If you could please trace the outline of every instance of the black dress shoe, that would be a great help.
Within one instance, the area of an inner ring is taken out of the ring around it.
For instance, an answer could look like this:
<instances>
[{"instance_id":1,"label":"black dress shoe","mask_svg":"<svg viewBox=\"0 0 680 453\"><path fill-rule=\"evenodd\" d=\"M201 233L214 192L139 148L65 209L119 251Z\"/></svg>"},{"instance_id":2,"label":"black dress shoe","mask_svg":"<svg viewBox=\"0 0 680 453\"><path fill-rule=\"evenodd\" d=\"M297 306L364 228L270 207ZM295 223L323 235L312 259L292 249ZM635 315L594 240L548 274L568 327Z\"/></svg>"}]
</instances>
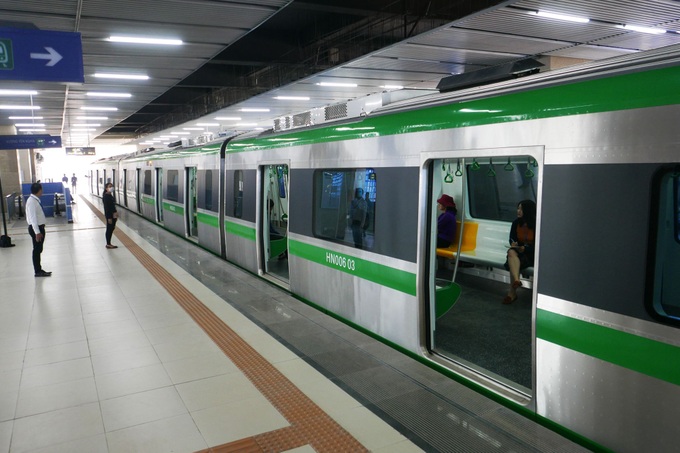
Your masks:
<instances>
[{"instance_id":1,"label":"black dress shoe","mask_svg":"<svg viewBox=\"0 0 680 453\"><path fill-rule=\"evenodd\" d=\"M52 272L49 272L42 270L35 274L35 277L47 277L51 276Z\"/></svg>"}]
</instances>

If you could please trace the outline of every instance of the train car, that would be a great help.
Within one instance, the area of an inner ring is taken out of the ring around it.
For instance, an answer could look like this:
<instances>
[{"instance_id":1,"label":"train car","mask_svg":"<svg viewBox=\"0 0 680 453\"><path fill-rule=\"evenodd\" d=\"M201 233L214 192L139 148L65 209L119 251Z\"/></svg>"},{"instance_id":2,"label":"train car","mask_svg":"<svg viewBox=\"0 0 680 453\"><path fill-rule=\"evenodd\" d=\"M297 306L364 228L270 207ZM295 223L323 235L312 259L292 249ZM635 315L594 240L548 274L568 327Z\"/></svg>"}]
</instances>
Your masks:
<instances>
[{"instance_id":1,"label":"train car","mask_svg":"<svg viewBox=\"0 0 680 453\"><path fill-rule=\"evenodd\" d=\"M303 128L238 137L187 150L168 150L95 163L93 171L108 172L112 162L143 179L143 216L214 251L226 259L281 286L301 298L485 394L596 449L623 451L675 451L680 437L674 429L680 398L680 129L676 125L680 112L680 48L673 47L500 83L396 103L367 115ZM537 204L535 264L523 271L514 304L501 304L511 282L505 266L511 224L522 199ZM437 201L443 193L457 201L457 238L450 247L437 248ZM207 226L193 236L192 218ZM365 212L357 222L357 207ZM200 222L200 213L211 218Z\"/></svg>"}]
</instances>

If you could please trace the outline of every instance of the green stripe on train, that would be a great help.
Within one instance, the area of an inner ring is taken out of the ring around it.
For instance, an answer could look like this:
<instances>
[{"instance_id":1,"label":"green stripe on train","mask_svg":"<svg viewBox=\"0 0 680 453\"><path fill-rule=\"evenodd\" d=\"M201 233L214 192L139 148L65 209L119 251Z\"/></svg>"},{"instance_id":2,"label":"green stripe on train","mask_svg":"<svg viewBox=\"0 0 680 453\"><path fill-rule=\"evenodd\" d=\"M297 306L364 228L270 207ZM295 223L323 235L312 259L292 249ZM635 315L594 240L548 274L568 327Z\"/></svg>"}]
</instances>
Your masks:
<instances>
[{"instance_id":1,"label":"green stripe on train","mask_svg":"<svg viewBox=\"0 0 680 453\"><path fill-rule=\"evenodd\" d=\"M680 92L677 88L677 81L680 77L680 67L676 66L594 80L566 83L562 85L489 97L482 99L454 102L447 105L366 118L357 122L309 130L300 130L284 134L276 134L268 138L255 138L247 140L233 140L228 146L228 152L250 151L374 137L510 122L668 105L680 103ZM281 142L281 137L289 137L290 141Z\"/></svg>"},{"instance_id":2,"label":"green stripe on train","mask_svg":"<svg viewBox=\"0 0 680 453\"><path fill-rule=\"evenodd\" d=\"M212 227L219 228L219 218L216 216L198 212L197 214L197 218L198 222L205 224Z\"/></svg>"},{"instance_id":3,"label":"green stripe on train","mask_svg":"<svg viewBox=\"0 0 680 453\"><path fill-rule=\"evenodd\" d=\"M638 372L680 386L680 347L675 346L639 336L544 310L538 308L537 313L536 333L537 337L564 347Z\"/></svg>"},{"instance_id":4,"label":"green stripe on train","mask_svg":"<svg viewBox=\"0 0 680 453\"><path fill-rule=\"evenodd\" d=\"M150 197L142 197L142 202L146 204L153 205L155 205L155 201L154 198Z\"/></svg>"},{"instance_id":5,"label":"green stripe on train","mask_svg":"<svg viewBox=\"0 0 680 453\"><path fill-rule=\"evenodd\" d=\"M245 226L232 222L225 221L225 228L226 232L238 236L254 241L256 240L256 233L254 228L247 226Z\"/></svg>"},{"instance_id":6,"label":"green stripe on train","mask_svg":"<svg viewBox=\"0 0 680 453\"><path fill-rule=\"evenodd\" d=\"M416 295L416 274L396 269L377 263L352 256L332 251L294 240L289 240L289 253L302 258L361 278L414 296Z\"/></svg>"},{"instance_id":7,"label":"green stripe on train","mask_svg":"<svg viewBox=\"0 0 680 453\"><path fill-rule=\"evenodd\" d=\"M164 201L163 204L163 210L166 211L172 212L178 215L184 215L184 209L182 206L169 203Z\"/></svg>"}]
</instances>

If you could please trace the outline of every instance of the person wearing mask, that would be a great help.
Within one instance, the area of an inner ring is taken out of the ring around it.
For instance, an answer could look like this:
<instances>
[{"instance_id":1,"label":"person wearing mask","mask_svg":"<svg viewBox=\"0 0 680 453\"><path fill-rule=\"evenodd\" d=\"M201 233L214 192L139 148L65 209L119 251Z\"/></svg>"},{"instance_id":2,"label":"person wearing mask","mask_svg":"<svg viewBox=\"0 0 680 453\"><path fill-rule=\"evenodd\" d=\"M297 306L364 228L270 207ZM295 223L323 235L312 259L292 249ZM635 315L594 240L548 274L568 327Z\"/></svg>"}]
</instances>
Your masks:
<instances>
[{"instance_id":1,"label":"person wearing mask","mask_svg":"<svg viewBox=\"0 0 680 453\"><path fill-rule=\"evenodd\" d=\"M437 200L437 208L440 213L437 220L437 248L447 248L454 242L456 229L456 219L457 209L453 199L450 195L444 194Z\"/></svg>"},{"instance_id":2,"label":"person wearing mask","mask_svg":"<svg viewBox=\"0 0 680 453\"><path fill-rule=\"evenodd\" d=\"M43 191L42 185L38 182L31 184L31 194L27 200L25 208L29 234L32 239L33 248L32 255L32 259L35 277L49 277L53 273L44 270L41 265L41 252L42 254L45 238L45 228L46 218L40 201Z\"/></svg>"},{"instance_id":3,"label":"person wearing mask","mask_svg":"<svg viewBox=\"0 0 680 453\"><path fill-rule=\"evenodd\" d=\"M106 220L106 249L115 249L117 246L110 244L117 220L118 215L113 194L113 184L109 182L105 186L105 192L103 196L104 211Z\"/></svg>"},{"instance_id":4,"label":"person wearing mask","mask_svg":"<svg viewBox=\"0 0 680 453\"><path fill-rule=\"evenodd\" d=\"M510 287L503 301L503 304L510 304L517 299L516 289L522 286L520 275L521 270L534 265L535 238L536 220L536 204L531 200L522 200L517 207L517 217L513 222L510 229L509 238L510 245L507 254L507 259L504 267L510 272Z\"/></svg>"}]
</instances>

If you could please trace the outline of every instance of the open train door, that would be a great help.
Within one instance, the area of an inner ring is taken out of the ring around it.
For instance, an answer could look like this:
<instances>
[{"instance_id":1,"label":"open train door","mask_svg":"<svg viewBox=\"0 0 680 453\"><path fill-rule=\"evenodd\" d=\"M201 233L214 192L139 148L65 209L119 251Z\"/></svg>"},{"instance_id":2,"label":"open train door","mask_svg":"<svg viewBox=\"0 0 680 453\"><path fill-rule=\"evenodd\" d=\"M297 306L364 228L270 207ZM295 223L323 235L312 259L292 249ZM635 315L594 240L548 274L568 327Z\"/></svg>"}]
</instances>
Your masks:
<instances>
[{"instance_id":1,"label":"open train door","mask_svg":"<svg viewBox=\"0 0 680 453\"><path fill-rule=\"evenodd\" d=\"M285 284L289 283L288 243L289 181L289 163L261 164L260 169L261 192L258 217L258 247L260 259L260 270L264 275L268 275Z\"/></svg>"},{"instance_id":2,"label":"open train door","mask_svg":"<svg viewBox=\"0 0 680 453\"><path fill-rule=\"evenodd\" d=\"M522 403L531 401L535 370L535 299L533 267L522 270L520 289L511 289L510 275L505 265L512 222L518 217L517 207L520 201L529 200L535 204L539 199L542 147L531 147L433 153L424 163L428 184L423 205L427 207L427 233L428 269L425 273L429 313L429 348L434 357L478 381ZM456 228L449 245L445 245L445 218L455 212ZM514 292L517 296L505 305L506 296Z\"/></svg>"}]
</instances>

